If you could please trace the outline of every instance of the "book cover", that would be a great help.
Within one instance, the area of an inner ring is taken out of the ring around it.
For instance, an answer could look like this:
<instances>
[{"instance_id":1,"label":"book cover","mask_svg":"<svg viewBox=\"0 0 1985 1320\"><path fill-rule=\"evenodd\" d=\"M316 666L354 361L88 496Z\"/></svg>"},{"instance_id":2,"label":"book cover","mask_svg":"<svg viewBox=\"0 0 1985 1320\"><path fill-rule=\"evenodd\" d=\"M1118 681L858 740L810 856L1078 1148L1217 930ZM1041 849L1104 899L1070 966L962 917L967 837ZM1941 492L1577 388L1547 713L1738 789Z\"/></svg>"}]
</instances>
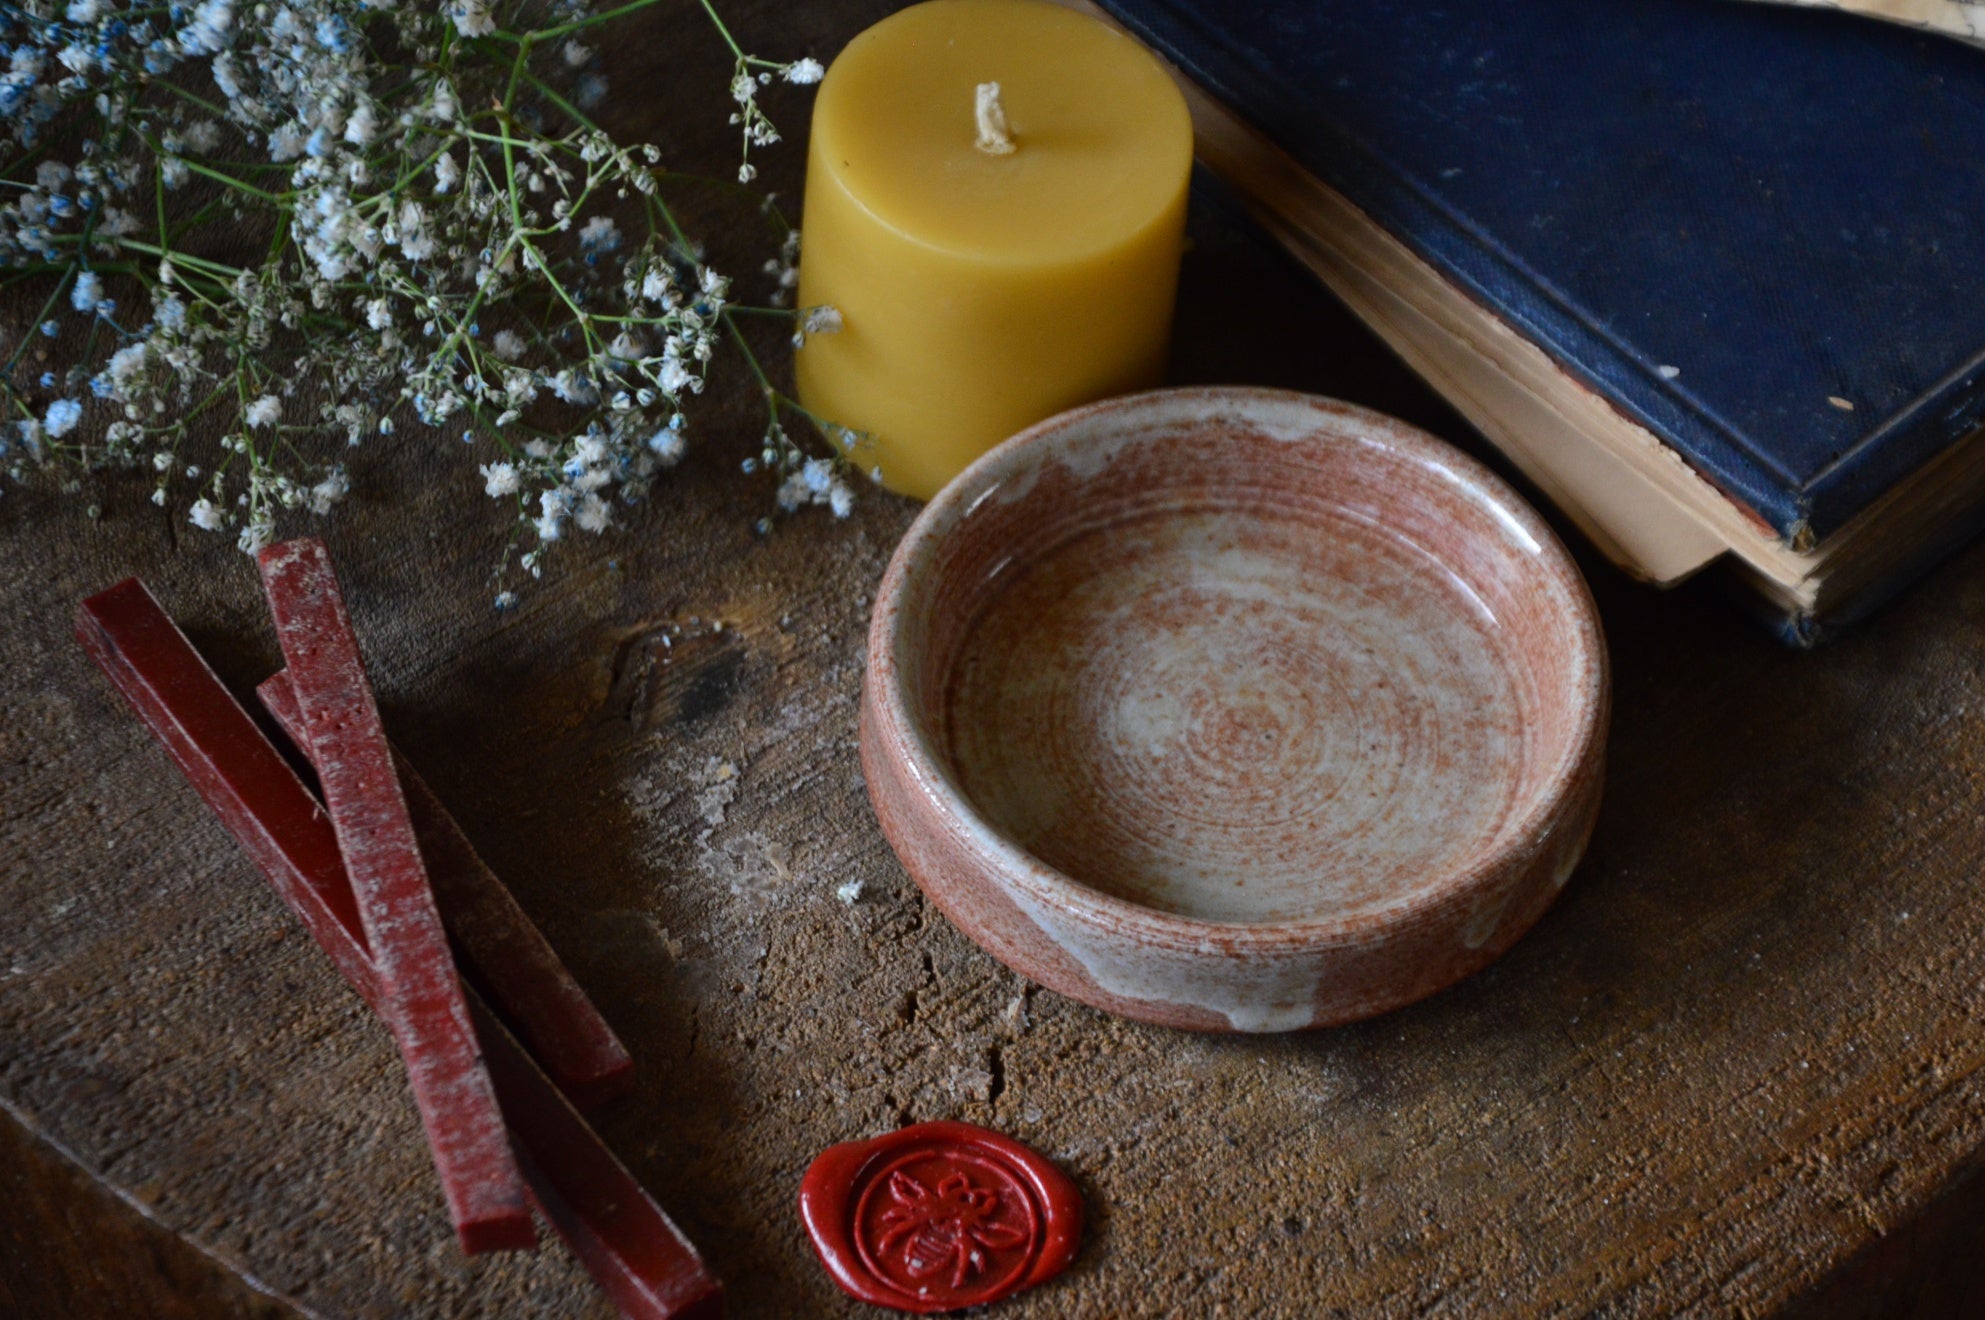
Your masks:
<instances>
[{"instance_id":1,"label":"book cover","mask_svg":"<svg viewBox=\"0 0 1985 1320\"><path fill-rule=\"evenodd\" d=\"M1103 0L1108 11L1453 282L1676 452L1795 549L1814 545L1985 420L1985 301L1975 290L1985 257L1985 53L1932 35L1825 11L1702 0L1477 0L1464 6L1411 0L1266 0L1244 8L1206 0Z\"/></svg>"}]
</instances>

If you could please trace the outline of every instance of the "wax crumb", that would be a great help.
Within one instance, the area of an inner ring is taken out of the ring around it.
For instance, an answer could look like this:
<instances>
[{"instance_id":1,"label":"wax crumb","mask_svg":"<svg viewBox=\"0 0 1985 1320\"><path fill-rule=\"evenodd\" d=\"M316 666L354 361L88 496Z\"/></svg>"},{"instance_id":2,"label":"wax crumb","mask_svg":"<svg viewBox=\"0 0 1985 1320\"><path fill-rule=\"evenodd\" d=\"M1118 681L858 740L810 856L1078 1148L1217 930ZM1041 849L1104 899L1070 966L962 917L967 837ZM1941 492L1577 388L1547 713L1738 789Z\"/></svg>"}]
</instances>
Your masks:
<instances>
[{"instance_id":1,"label":"wax crumb","mask_svg":"<svg viewBox=\"0 0 1985 1320\"><path fill-rule=\"evenodd\" d=\"M844 883L836 888L835 892L836 896L843 904L852 905L860 898L864 887L863 882L859 879L854 879Z\"/></svg>"},{"instance_id":2,"label":"wax crumb","mask_svg":"<svg viewBox=\"0 0 1985 1320\"><path fill-rule=\"evenodd\" d=\"M1855 405L1847 399L1839 396L1829 396L1827 402L1838 410L1850 412L1854 410Z\"/></svg>"},{"instance_id":3,"label":"wax crumb","mask_svg":"<svg viewBox=\"0 0 1985 1320\"><path fill-rule=\"evenodd\" d=\"M1679 367L1664 364L1657 367L1657 372L1660 377L1666 380L1672 380L1678 378L1681 372Z\"/></svg>"},{"instance_id":4,"label":"wax crumb","mask_svg":"<svg viewBox=\"0 0 1985 1320\"><path fill-rule=\"evenodd\" d=\"M737 796L739 768L730 761L713 756L707 759L698 778L699 791L694 798L698 813L706 824L714 828L725 823L728 807Z\"/></svg>"},{"instance_id":5,"label":"wax crumb","mask_svg":"<svg viewBox=\"0 0 1985 1320\"><path fill-rule=\"evenodd\" d=\"M985 1069L977 1067L952 1067L949 1082L951 1091L960 1098L990 1101L993 1075Z\"/></svg>"}]
</instances>

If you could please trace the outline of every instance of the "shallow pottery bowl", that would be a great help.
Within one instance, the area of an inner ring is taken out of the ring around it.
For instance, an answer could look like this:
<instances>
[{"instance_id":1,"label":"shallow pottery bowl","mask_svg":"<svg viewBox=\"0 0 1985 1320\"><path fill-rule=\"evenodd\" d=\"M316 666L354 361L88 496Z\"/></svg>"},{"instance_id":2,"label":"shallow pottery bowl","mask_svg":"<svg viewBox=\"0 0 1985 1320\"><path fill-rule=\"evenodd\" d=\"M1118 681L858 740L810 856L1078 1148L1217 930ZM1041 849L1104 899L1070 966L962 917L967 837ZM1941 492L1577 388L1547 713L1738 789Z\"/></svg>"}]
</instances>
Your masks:
<instances>
[{"instance_id":1,"label":"shallow pottery bowl","mask_svg":"<svg viewBox=\"0 0 1985 1320\"><path fill-rule=\"evenodd\" d=\"M1553 533L1503 482L1447 444L1383 416L1322 398L1250 389L1181 389L1121 398L1051 418L986 454L928 505L895 553L874 608L862 716L861 759L884 834L927 896L971 938L1023 975L1103 1010L1166 1025L1212 1030L1273 1031L1343 1023L1414 1001L1480 968L1513 943L1556 896L1584 849L1599 802L1609 692L1604 646L1587 588Z\"/></svg>"}]
</instances>

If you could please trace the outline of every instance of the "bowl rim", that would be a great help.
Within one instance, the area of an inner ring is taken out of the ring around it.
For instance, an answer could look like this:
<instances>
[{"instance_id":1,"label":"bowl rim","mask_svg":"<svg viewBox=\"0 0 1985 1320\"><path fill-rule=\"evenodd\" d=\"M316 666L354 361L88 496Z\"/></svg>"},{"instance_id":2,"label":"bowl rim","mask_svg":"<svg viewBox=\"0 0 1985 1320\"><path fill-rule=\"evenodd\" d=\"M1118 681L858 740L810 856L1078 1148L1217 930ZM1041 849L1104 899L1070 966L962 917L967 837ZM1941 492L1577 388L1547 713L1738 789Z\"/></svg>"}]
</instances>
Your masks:
<instances>
[{"instance_id":1,"label":"bowl rim","mask_svg":"<svg viewBox=\"0 0 1985 1320\"><path fill-rule=\"evenodd\" d=\"M924 507L898 544L878 589L868 637L868 686L884 737L906 760L911 779L936 805L945 825L985 860L1003 883L1020 887L1028 898L1098 928L1122 932L1139 943L1191 953L1219 950L1239 956L1300 953L1323 947L1366 944L1395 928L1470 899L1515 863L1533 863L1566 822L1585 772L1602 753L1610 703L1610 663L1590 589L1559 537L1512 487L1478 460L1415 426L1361 406L1301 391L1244 386L1168 387L1119 396L1059 413L1014 435L978 458ZM1536 548L1523 559L1534 565L1569 623L1577 665L1566 681L1578 718L1542 779L1543 787L1516 818L1499 829L1497 845L1395 899L1340 915L1247 922L1213 919L1166 911L1107 893L1045 863L1005 834L966 795L912 713L904 668L897 659L909 642L904 599L935 557L929 552L997 485L1028 470L1035 452L1059 435L1110 419L1132 420L1195 403L1247 415L1250 411L1299 408L1318 416L1311 435L1346 422L1378 437L1389 452L1439 464L1509 532L1520 531Z\"/></svg>"}]
</instances>

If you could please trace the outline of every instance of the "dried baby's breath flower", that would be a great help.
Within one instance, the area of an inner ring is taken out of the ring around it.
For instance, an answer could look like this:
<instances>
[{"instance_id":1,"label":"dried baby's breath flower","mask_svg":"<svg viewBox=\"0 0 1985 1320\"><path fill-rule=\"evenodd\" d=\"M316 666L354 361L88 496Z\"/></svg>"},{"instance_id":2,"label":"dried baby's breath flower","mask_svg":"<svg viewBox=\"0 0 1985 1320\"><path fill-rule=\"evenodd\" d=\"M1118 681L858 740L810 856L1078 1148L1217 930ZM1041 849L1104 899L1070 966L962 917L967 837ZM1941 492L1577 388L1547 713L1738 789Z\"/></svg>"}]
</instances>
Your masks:
<instances>
[{"instance_id":1,"label":"dried baby's breath flower","mask_svg":"<svg viewBox=\"0 0 1985 1320\"><path fill-rule=\"evenodd\" d=\"M324 0L212 1L170 6L102 0L32 0L0 7L0 265L14 298L41 297L29 334L0 347L0 476L23 481L42 471L118 465L145 472L156 504L185 500L185 520L252 550L270 540L280 511L328 512L350 493L347 450L381 437L458 442L485 497L509 503L534 576L549 546L572 532L604 533L687 449L686 403L703 390L721 346L737 346L769 405L763 461L784 508L823 504L844 515L852 497L835 459L808 455L782 421L808 413L773 388L736 325L740 314L795 315L743 306L678 225L657 188L658 148L615 141L586 115L607 93L592 29L646 5L637 0L594 15L574 0L449 0L433 5ZM734 59L730 94L749 180L751 148L780 140L758 97L771 82L814 85L824 72L815 59L778 63L747 54L705 3ZM774 304L791 293L798 240L766 201L781 244L769 266ZM839 314L814 307L793 330L830 333Z\"/></svg>"}]
</instances>

